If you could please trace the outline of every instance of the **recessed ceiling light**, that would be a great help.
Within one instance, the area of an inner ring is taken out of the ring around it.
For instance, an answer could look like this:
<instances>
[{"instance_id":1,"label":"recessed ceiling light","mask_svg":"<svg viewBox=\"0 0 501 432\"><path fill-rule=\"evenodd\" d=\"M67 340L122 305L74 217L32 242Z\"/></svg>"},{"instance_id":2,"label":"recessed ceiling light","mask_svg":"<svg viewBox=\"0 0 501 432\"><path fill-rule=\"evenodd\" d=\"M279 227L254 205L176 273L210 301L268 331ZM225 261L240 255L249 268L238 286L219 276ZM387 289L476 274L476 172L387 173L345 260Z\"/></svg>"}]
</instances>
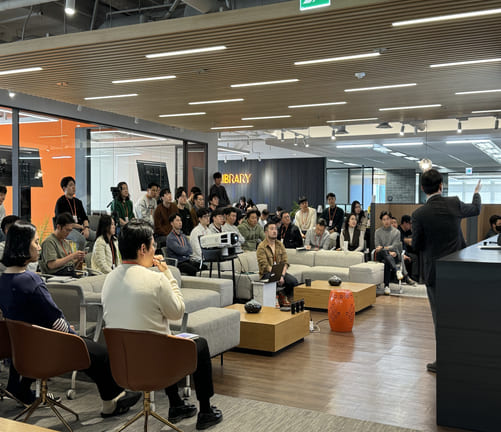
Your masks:
<instances>
[{"instance_id":1,"label":"recessed ceiling light","mask_svg":"<svg viewBox=\"0 0 501 432\"><path fill-rule=\"evenodd\" d=\"M380 86L368 87L362 88L358 88L346 89L343 91L348 92L369 91L374 90L379 90L395 88L408 87L415 86L418 84L416 83L409 83L407 84L388 85Z\"/></svg>"},{"instance_id":2,"label":"recessed ceiling light","mask_svg":"<svg viewBox=\"0 0 501 432\"><path fill-rule=\"evenodd\" d=\"M472 113L488 113L497 112L501 112L501 109L495 109L491 110L482 110L472 111Z\"/></svg>"},{"instance_id":3,"label":"recessed ceiling light","mask_svg":"<svg viewBox=\"0 0 501 432\"><path fill-rule=\"evenodd\" d=\"M371 144L356 144L348 145L350 144L346 144L344 145L336 145L336 148L352 149L359 148L371 148L374 146Z\"/></svg>"},{"instance_id":4,"label":"recessed ceiling light","mask_svg":"<svg viewBox=\"0 0 501 432\"><path fill-rule=\"evenodd\" d=\"M367 121L376 120L379 118L358 118L360 119L355 119L337 120L331 120L325 122L327 123L341 123L350 122Z\"/></svg>"},{"instance_id":5,"label":"recessed ceiling light","mask_svg":"<svg viewBox=\"0 0 501 432\"><path fill-rule=\"evenodd\" d=\"M302 108L313 107L324 106L339 105L343 105L347 103L348 102L343 101L341 102L336 102L322 103L312 104L296 105L292 105L287 107L291 109L298 108Z\"/></svg>"},{"instance_id":6,"label":"recessed ceiling light","mask_svg":"<svg viewBox=\"0 0 501 432\"><path fill-rule=\"evenodd\" d=\"M392 23L393 27L419 24L437 22L441 21L450 20L460 19L498 14L501 14L501 8L496 9L492 9L477 11L462 13L443 15L433 17L414 19L412 20L400 21Z\"/></svg>"},{"instance_id":7,"label":"recessed ceiling light","mask_svg":"<svg viewBox=\"0 0 501 432\"><path fill-rule=\"evenodd\" d=\"M300 80L298 79L287 79L283 80L267 81L261 82L257 82L238 84L233 84L230 86L234 88L239 87L245 87L254 86L269 85L287 83L297 82Z\"/></svg>"},{"instance_id":8,"label":"recessed ceiling light","mask_svg":"<svg viewBox=\"0 0 501 432\"><path fill-rule=\"evenodd\" d=\"M255 120L272 119L289 118L292 116L290 115L278 115L276 116L269 116L257 117L253 117L241 118L241 120Z\"/></svg>"},{"instance_id":9,"label":"recessed ceiling light","mask_svg":"<svg viewBox=\"0 0 501 432\"><path fill-rule=\"evenodd\" d=\"M219 130L230 129L234 129L251 128L255 126L251 125L241 125L239 126L233 126L215 127L211 127L211 130Z\"/></svg>"},{"instance_id":10,"label":"recessed ceiling light","mask_svg":"<svg viewBox=\"0 0 501 432\"><path fill-rule=\"evenodd\" d=\"M134 82L153 81L164 80L177 78L176 77L175 75L168 75L166 76L162 76L143 78L129 79L112 81L113 84L130 83Z\"/></svg>"},{"instance_id":11,"label":"recessed ceiling light","mask_svg":"<svg viewBox=\"0 0 501 432\"><path fill-rule=\"evenodd\" d=\"M380 56L380 52L376 51L371 53L362 54L346 56L326 58L322 59L311 60L294 62L294 65L304 65L322 63L340 61L365 58Z\"/></svg>"},{"instance_id":12,"label":"recessed ceiling light","mask_svg":"<svg viewBox=\"0 0 501 432\"><path fill-rule=\"evenodd\" d=\"M195 116L204 115L207 113L205 112L193 112L191 113L185 113L169 114L159 115L159 117L174 117L191 116Z\"/></svg>"},{"instance_id":13,"label":"recessed ceiling light","mask_svg":"<svg viewBox=\"0 0 501 432\"><path fill-rule=\"evenodd\" d=\"M416 146L423 145L423 142L421 141L419 142L403 142L389 143L385 143L382 145L386 147L399 146Z\"/></svg>"},{"instance_id":14,"label":"recessed ceiling light","mask_svg":"<svg viewBox=\"0 0 501 432\"><path fill-rule=\"evenodd\" d=\"M146 55L146 58L156 58L174 56L193 54L225 50L227 46L221 45L222 46L217 46L201 48L189 49L185 50L173 51L161 53L157 53L151 54Z\"/></svg>"},{"instance_id":15,"label":"recessed ceiling light","mask_svg":"<svg viewBox=\"0 0 501 432\"><path fill-rule=\"evenodd\" d=\"M501 92L501 89L492 89L490 90L471 91L456 92L455 94L458 95L478 94L488 93Z\"/></svg>"},{"instance_id":16,"label":"recessed ceiling light","mask_svg":"<svg viewBox=\"0 0 501 432\"><path fill-rule=\"evenodd\" d=\"M393 107L383 108L379 108L379 111L401 110L412 109L417 109L428 108L439 107L443 106L440 104L431 104L427 105L423 105L409 106Z\"/></svg>"},{"instance_id":17,"label":"recessed ceiling light","mask_svg":"<svg viewBox=\"0 0 501 432\"><path fill-rule=\"evenodd\" d=\"M6 75L22 73L38 71L40 71L43 69L40 67L33 67L31 68L16 69L10 70L0 71L0 75Z\"/></svg>"},{"instance_id":18,"label":"recessed ceiling light","mask_svg":"<svg viewBox=\"0 0 501 432\"><path fill-rule=\"evenodd\" d=\"M496 62L500 62L501 58L494 58L492 59L475 60L469 61L465 61L448 63L434 64L430 65L430 68L434 68L447 67L465 65L478 64Z\"/></svg>"},{"instance_id":19,"label":"recessed ceiling light","mask_svg":"<svg viewBox=\"0 0 501 432\"><path fill-rule=\"evenodd\" d=\"M393 152L389 154L397 157L405 157L406 155L406 154L399 152Z\"/></svg>"},{"instance_id":20,"label":"recessed ceiling light","mask_svg":"<svg viewBox=\"0 0 501 432\"><path fill-rule=\"evenodd\" d=\"M134 94L127 94L115 95L105 96L89 97L83 98L86 100L91 100L106 99L117 98L134 97L139 95L136 93L132 93Z\"/></svg>"},{"instance_id":21,"label":"recessed ceiling light","mask_svg":"<svg viewBox=\"0 0 501 432\"><path fill-rule=\"evenodd\" d=\"M229 99L217 100L201 101L193 102L189 102L189 105L193 105L210 104L224 103L239 102L244 101L244 99L242 98L238 98L234 99Z\"/></svg>"},{"instance_id":22,"label":"recessed ceiling light","mask_svg":"<svg viewBox=\"0 0 501 432\"><path fill-rule=\"evenodd\" d=\"M483 142L486 140L450 140L445 142L447 143L445 144L470 144L479 142Z\"/></svg>"}]
</instances>

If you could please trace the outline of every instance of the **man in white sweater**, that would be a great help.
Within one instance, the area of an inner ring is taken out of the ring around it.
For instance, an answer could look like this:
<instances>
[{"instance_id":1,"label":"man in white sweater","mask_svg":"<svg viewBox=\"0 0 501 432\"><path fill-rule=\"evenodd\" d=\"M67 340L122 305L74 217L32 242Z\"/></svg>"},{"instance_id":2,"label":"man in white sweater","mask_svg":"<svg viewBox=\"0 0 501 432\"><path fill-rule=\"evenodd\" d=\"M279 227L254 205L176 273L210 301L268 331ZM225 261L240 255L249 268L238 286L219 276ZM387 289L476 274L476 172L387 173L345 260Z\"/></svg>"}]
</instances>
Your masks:
<instances>
[{"instance_id":1,"label":"man in white sweater","mask_svg":"<svg viewBox=\"0 0 501 432\"><path fill-rule=\"evenodd\" d=\"M191 260L198 263L202 263L202 254L200 242L199 238L210 233L209 226L209 221L210 221L208 208L201 208L196 211L196 213L199 223L192 231L190 235L190 242L192 249Z\"/></svg>"},{"instance_id":2,"label":"man in white sweater","mask_svg":"<svg viewBox=\"0 0 501 432\"><path fill-rule=\"evenodd\" d=\"M108 274L103 286L102 295L105 322L107 327L152 331L160 333L171 334L168 320L177 320L183 316L185 309L184 299L176 280L160 257L154 255L156 247L153 237L153 229L149 224L135 219L124 226L119 235L119 246L124 265L118 267ZM210 404L210 399L214 393L212 379L212 369L209 350L205 339L200 337L194 340L197 346L197 368L193 375L200 408L196 426L197 430L206 429L222 421L222 412ZM186 404L179 396L177 384L165 389L170 404L168 420L175 423L195 415L197 411L195 405ZM156 266L160 272L150 271L151 266Z\"/></svg>"},{"instance_id":3,"label":"man in white sweater","mask_svg":"<svg viewBox=\"0 0 501 432\"><path fill-rule=\"evenodd\" d=\"M308 201L306 197L300 197L299 202L300 210L296 211L294 224L300 229L303 239L304 239L307 231L315 228L317 219L317 215L315 209L308 207Z\"/></svg>"}]
</instances>

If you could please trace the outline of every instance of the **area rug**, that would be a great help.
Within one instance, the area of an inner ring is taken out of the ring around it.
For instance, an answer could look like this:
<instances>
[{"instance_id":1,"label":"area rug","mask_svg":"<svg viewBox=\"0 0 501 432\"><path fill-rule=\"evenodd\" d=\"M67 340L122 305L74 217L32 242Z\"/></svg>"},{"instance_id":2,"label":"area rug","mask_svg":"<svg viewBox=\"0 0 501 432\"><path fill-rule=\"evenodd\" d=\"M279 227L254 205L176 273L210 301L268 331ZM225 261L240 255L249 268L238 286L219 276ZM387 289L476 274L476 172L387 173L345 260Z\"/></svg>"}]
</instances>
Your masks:
<instances>
[{"instance_id":1,"label":"area rug","mask_svg":"<svg viewBox=\"0 0 501 432\"><path fill-rule=\"evenodd\" d=\"M217 394L210 401L223 411L224 421L208 430L212 432L301 432L308 431L351 432L411 432L416 430L332 415L315 411L296 408L275 404L225 396ZM62 397L65 404L80 414L80 421L75 421L73 416L64 414L74 431L105 432L114 432L141 408L140 402L127 414L111 419L102 419L99 415L101 405L95 386L91 383L78 381L77 399L68 401L64 396L70 380L55 377L49 384L49 390ZM29 423L62 432L66 430L48 408L41 408L30 418ZM0 416L12 419L20 410L15 402L5 398L0 404ZM163 392L155 392L157 410L161 416L168 416L168 401ZM196 416L179 422L177 426L185 432L195 432ZM150 417L148 430L153 432L173 430ZM126 432L143 432L143 419L126 428ZM7 373L1 372L0 379L4 381Z\"/></svg>"}]
</instances>

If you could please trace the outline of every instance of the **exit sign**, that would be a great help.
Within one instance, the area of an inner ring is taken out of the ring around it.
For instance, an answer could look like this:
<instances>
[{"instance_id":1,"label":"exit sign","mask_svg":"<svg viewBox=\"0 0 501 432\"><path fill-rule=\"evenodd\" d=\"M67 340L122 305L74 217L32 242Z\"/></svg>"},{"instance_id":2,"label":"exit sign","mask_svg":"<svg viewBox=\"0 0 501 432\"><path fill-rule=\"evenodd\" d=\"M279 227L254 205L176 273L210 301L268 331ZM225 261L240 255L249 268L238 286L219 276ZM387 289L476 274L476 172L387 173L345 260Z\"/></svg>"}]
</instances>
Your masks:
<instances>
[{"instance_id":1,"label":"exit sign","mask_svg":"<svg viewBox=\"0 0 501 432\"><path fill-rule=\"evenodd\" d=\"M331 2L330 0L300 0L300 11L302 11L323 7L330 6Z\"/></svg>"}]
</instances>

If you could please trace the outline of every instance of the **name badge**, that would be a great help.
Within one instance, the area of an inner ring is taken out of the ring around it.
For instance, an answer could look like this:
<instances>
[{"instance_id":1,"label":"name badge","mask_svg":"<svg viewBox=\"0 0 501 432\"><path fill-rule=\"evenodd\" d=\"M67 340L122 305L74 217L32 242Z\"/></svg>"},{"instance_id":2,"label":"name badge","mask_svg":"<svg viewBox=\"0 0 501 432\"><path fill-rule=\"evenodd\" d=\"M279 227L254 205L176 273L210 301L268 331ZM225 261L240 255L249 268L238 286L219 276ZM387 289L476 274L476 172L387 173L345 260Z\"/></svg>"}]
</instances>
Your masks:
<instances>
[{"instance_id":1,"label":"name badge","mask_svg":"<svg viewBox=\"0 0 501 432\"><path fill-rule=\"evenodd\" d=\"M76 215L73 215L73 219L75 223L78 223L78 219Z\"/></svg>"},{"instance_id":2,"label":"name badge","mask_svg":"<svg viewBox=\"0 0 501 432\"><path fill-rule=\"evenodd\" d=\"M127 217L125 217L125 222L128 222L129 220L129 218Z\"/></svg>"},{"instance_id":3,"label":"name badge","mask_svg":"<svg viewBox=\"0 0 501 432\"><path fill-rule=\"evenodd\" d=\"M333 223L333 220L329 220L329 227L331 227Z\"/></svg>"}]
</instances>

